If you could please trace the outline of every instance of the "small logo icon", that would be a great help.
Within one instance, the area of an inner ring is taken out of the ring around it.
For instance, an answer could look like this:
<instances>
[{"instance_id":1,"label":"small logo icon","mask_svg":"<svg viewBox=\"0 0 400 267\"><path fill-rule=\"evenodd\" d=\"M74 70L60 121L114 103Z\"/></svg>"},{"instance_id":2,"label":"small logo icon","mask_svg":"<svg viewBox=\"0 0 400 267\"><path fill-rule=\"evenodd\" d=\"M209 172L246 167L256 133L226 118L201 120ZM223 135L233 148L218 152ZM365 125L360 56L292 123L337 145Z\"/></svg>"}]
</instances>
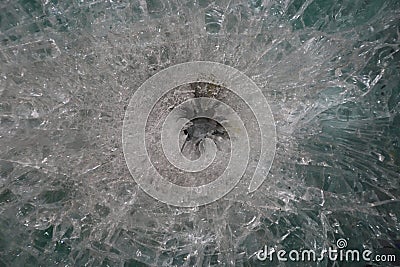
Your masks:
<instances>
[{"instance_id":1,"label":"small logo icon","mask_svg":"<svg viewBox=\"0 0 400 267\"><path fill-rule=\"evenodd\" d=\"M347 247L347 240L343 238L341 238L337 240L336 244L339 249L343 249L343 248Z\"/></svg>"}]
</instances>

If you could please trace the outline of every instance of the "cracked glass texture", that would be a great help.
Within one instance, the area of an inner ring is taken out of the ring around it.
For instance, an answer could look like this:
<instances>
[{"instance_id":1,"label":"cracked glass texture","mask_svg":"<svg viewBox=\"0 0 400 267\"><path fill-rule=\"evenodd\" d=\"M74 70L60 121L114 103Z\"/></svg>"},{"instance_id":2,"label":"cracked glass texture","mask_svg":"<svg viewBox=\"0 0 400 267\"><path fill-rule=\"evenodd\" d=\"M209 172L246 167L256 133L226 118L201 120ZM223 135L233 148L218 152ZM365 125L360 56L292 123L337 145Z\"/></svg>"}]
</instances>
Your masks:
<instances>
[{"instance_id":1,"label":"cracked glass texture","mask_svg":"<svg viewBox=\"0 0 400 267\"><path fill-rule=\"evenodd\" d=\"M319 251L335 244L337 239L346 237L350 248L378 251L384 248L398 255L399 246L400 100L400 2L395 0L285 0L163 1L159 0L113 1L2 0L0 4L0 266L264 266L253 255L265 245L286 250L307 248ZM249 76L259 87L267 99L275 119L277 135L276 155L269 176L258 190L248 195L228 195L214 203L196 208L180 208L166 205L148 196L135 184L126 165L122 151L121 134L125 110L135 90L148 78L163 69L176 64L196 60L214 61L234 67ZM301 263L275 261L272 265L305 266ZM331 266L335 263L326 259L312 266ZM340 262L340 266L357 266L357 264Z\"/></svg>"}]
</instances>

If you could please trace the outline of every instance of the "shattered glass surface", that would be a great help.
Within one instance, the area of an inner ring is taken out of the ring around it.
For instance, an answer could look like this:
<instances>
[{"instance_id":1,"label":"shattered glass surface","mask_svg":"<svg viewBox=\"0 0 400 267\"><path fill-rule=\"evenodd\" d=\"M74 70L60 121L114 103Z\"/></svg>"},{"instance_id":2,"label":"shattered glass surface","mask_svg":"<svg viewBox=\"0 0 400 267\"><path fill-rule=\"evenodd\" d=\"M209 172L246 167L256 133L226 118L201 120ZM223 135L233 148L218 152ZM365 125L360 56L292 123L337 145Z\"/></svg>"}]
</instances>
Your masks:
<instances>
[{"instance_id":1,"label":"shattered glass surface","mask_svg":"<svg viewBox=\"0 0 400 267\"><path fill-rule=\"evenodd\" d=\"M250 266L267 265L254 257L255 253L265 245L285 250L306 248L320 251L335 244L339 238L348 239L348 247L357 249L386 250L398 253L400 236L400 179L400 66L400 2L396 0L249 0L194 1L176 0L116 0L112 1L2 0L0 4L0 266ZM144 193L133 180L126 165L122 151L121 134L125 110L133 93L146 79L169 66L195 60L215 61L237 68L255 81L267 99L275 119L277 130L277 151L270 173L260 188L252 194L241 196L229 195L211 204L195 208L178 208L161 203ZM312 266L330 266L338 264L326 259ZM302 263L275 262L279 266L306 266ZM357 266L357 263L340 263L340 266Z\"/></svg>"}]
</instances>

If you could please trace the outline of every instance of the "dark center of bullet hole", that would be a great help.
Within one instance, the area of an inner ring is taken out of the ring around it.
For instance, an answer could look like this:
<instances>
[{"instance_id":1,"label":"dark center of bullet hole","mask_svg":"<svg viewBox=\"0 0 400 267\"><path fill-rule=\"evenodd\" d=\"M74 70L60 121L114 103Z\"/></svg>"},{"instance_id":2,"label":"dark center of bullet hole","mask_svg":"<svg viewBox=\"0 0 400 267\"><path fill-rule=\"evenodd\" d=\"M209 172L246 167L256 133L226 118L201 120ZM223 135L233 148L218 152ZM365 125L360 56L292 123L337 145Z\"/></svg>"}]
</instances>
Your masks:
<instances>
[{"instance_id":1,"label":"dark center of bullet hole","mask_svg":"<svg viewBox=\"0 0 400 267\"><path fill-rule=\"evenodd\" d=\"M218 149L219 148L218 144L224 140L228 140L229 136L225 129L221 124L214 120L207 118L197 118L192 120L187 124L185 126L182 131L186 138L181 150L183 151L185 147L189 145L194 147L198 150L199 145L205 138L209 138L213 140L216 144Z\"/></svg>"},{"instance_id":2,"label":"dark center of bullet hole","mask_svg":"<svg viewBox=\"0 0 400 267\"><path fill-rule=\"evenodd\" d=\"M208 118L197 118L192 120L183 128L183 132L186 136L186 141L194 141L197 146L199 145L200 141L204 140L207 137L211 138L216 137L221 137L229 140L229 136L224 127L218 122Z\"/></svg>"}]
</instances>

